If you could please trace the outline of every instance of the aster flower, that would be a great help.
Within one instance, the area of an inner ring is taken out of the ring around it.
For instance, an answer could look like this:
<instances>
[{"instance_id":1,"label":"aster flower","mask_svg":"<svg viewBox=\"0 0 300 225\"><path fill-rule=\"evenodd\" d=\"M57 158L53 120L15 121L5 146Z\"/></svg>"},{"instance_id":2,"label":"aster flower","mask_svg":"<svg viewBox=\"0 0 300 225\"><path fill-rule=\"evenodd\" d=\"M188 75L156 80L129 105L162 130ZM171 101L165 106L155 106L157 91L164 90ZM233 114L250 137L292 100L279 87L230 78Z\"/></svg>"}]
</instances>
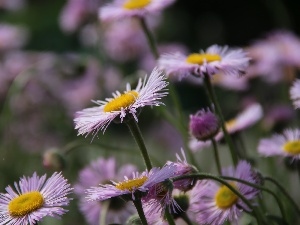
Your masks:
<instances>
[{"instance_id":1,"label":"aster flower","mask_svg":"<svg viewBox=\"0 0 300 225\"><path fill-rule=\"evenodd\" d=\"M245 74L245 71L249 63L249 59L246 54L242 49L229 49L227 46L223 47L216 45L214 45L209 47L206 51L200 51L200 53L194 53L187 56L180 53L165 54L161 56L158 60L158 64L161 69L164 69L169 76L175 76L181 79L191 75L199 77L203 77L206 73L211 76L220 72L226 75L240 75Z\"/></svg>"},{"instance_id":2,"label":"aster flower","mask_svg":"<svg viewBox=\"0 0 300 225\"><path fill-rule=\"evenodd\" d=\"M113 3L112 3L100 8L99 13L99 18L104 21L109 21L135 17L144 17L148 15L156 14L174 2L176 0L114 0Z\"/></svg>"},{"instance_id":3,"label":"aster flower","mask_svg":"<svg viewBox=\"0 0 300 225\"><path fill-rule=\"evenodd\" d=\"M203 141L210 139L216 135L219 130L220 126L217 116L208 109L209 110L202 110L198 111L195 115L190 115L189 128L191 135L195 137L197 139Z\"/></svg>"},{"instance_id":4,"label":"aster flower","mask_svg":"<svg viewBox=\"0 0 300 225\"><path fill-rule=\"evenodd\" d=\"M296 109L300 108L300 79L296 79L298 80L295 80L291 88L290 89L290 96L293 102L293 104Z\"/></svg>"},{"instance_id":5,"label":"aster flower","mask_svg":"<svg viewBox=\"0 0 300 225\"><path fill-rule=\"evenodd\" d=\"M225 126L229 134L233 134L234 133L245 129L253 125L259 121L262 118L263 114L263 110L261 105L257 103L254 103L249 106L234 118L225 122ZM189 141L189 145L192 150L195 151L211 145L211 141L199 141L195 138L191 137L193 138ZM221 131L214 137L216 141L220 141L224 136L223 131Z\"/></svg>"},{"instance_id":6,"label":"aster flower","mask_svg":"<svg viewBox=\"0 0 300 225\"><path fill-rule=\"evenodd\" d=\"M178 154L176 153L177 162L174 162L174 165L176 166L176 171L174 176L188 175L191 174L196 173L198 170L194 166L189 164L187 161L184 150L182 148L181 151L182 157ZM193 178L191 179L184 179L173 182L174 188L184 192L186 192L192 189L195 184L195 180ZM166 163L169 164L173 163L173 162L169 161Z\"/></svg>"},{"instance_id":7,"label":"aster flower","mask_svg":"<svg viewBox=\"0 0 300 225\"><path fill-rule=\"evenodd\" d=\"M63 206L67 206L71 199L66 196L71 193L72 189L65 179L62 177L61 173L54 173L50 178L46 180L46 175L39 177L35 172L32 177L22 177L19 182L14 184L16 191L9 185L6 189L7 193L0 193L0 224L13 225L21 225L34 224L45 216L49 216L58 218L68 211L61 207Z\"/></svg>"},{"instance_id":8,"label":"aster flower","mask_svg":"<svg viewBox=\"0 0 300 225\"><path fill-rule=\"evenodd\" d=\"M92 132L96 135L99 130L105 131L108 126L115 118L119 117L122 123L125 117L129 115L133 116L136 121L138 121L137 116L138 113L137 110L145 106L158 106L164 104L159 101L162 97L166 96L168 93L165 88L168 84L165 80L166 78L160 70L154 69L147 80L147 76L144 80L141 79L140 78L136 88L132 90L130 84L127 84L126 90L122 95L118 90L113 94L113 98L108 98L104 101L93 101L100 106L85 109L77 113L79 115L74 119L75 125L75 129L78 129L78 135L84 134L88 134Z\"/></svg>"},{"instance_id":9,"label":"aster flower","mask_svg":"<svg viewBox=\"0 0 300 225\"><path fill-rule=\"evenodd\" d=\"M284 134L276 134L269 138L267 138L261 139L258 145L258 151L261 155L266 156L273 156L280 155L286 157L290 157L295 160L299 160L300 158L300 129L287 129L282 133Z\"/></svg>"},{"instance_id":10,"label":"aster flower","mask_svg":"<svg viewBox=\"0 0 300 225\"><path fill-rule=\"evenodd\" d=\"M147 221L149 225L167 225L169 224L166 219L164 215L164 210L158 202L152 201L152 202L144 204L143 203L143 208ZM190 197L188 193L183 193L178 190L174 190L172 193L172 197L181 210L180 211L174 212L175 211L170 212L173 217L174 220L177 225L186 224L181 218L182 214L190 214L187 216L191 217L189 210L188 212L189 207Z\"/></svg>"},{"instance_id":11,"label":"aster flower","mask_svg":"<svg viewBox=\"0 0 300 225\"><path fill-rule=\"evenodd\" d=\"M111 182L114 184L109 184L101 185L98 187L93 187L87 190L87 195L88 193L87 199L93 201L102 201L114 197L126 195L130 194L133 200L135 198L134 194L138 191L143 192L147 192L152 187L157 184L162 182L172 177L176 171L176 167L173 163L169 165L165 165L162 169L156 168L152 168L149 172L145 171L140 174L138 172L134 173L132 178L130 180L126 175L124 181L118 182Z\"/></svg>"},{"instance_id":12,"label":"aster flower","mask_svg":"<svg viewBox=\"0 0 300 225\"><path fill-rule=\"evenodd\" d=\"M110 23L104 31L104 38L103 36L104 47L109 57L119 62L124 62L135 59L141 57L141 55L149 50L146 38L137 20L131 19L123 20L114 23Z\"/></svg>"},{"instance_id":13,"label":"aster flower","mask_svg":"<svg viewBox=\"0 0 300 225\"><path fill-rule=\"evenodd\" d=\"M190 210L195 213L195 216L197 223L202 224L217 225L221 225L227 220L236 224L237 224L243 210L251 211L247 205L226 186L224 185L221 186L213 181L199 181L191 192L190 203ZM252 169L249 163L245 161L240 161L235 170L231 167L223 171L223 175L234 177L240 179L256 184L259 182L258 176ZM243 195L247 200L252 200L260 192L254 188L238 182L230 182L231 186L233 187Z\"/></svg>"},{"instance_id":14,"label":"aster flower","mask_svg":"<svg viewBox=\"0 0 300 225\"><path fill-rule=\"evenodd\" d=\"M249 68L248 72L250 76L254 76L261 75L267 81L272 83L280 81L284 79L288 79L289 80L294 77L294 73L291 69L294 67L300 67L300 39L296 35L291 32L282 30L280 31L273 31L264 39L257 41L247 49L252 59L253 57L253 62Z\"/></svg>"},{"instance_id":15,"label":"aster flower","mask_svg":"<svg viewBox=\"0 0 300 225\"><path fill-rule=\"evenodd\" d=\"M130 174L136 170L135 166L128 164L121 166L117 172L116 167L116 162L114 158L105 159L103 158L98 158L97 160L93 161L87 166L80 171L79 176L78 182L74 185L74 191L79 197L79 208L82 213L90 225L98 225L99 221L100 213L103 206L102 202L94 201L87 201L85 191L92 186L95 186L99 184L104 184L108 182L112 179L120 178ZM106 217L106 221L110 223L120 223L127 220L130 215L135 214L135 210L134 206L119 198L114 198L110 200L108 210Z\"/></svg>"}]
</instances>

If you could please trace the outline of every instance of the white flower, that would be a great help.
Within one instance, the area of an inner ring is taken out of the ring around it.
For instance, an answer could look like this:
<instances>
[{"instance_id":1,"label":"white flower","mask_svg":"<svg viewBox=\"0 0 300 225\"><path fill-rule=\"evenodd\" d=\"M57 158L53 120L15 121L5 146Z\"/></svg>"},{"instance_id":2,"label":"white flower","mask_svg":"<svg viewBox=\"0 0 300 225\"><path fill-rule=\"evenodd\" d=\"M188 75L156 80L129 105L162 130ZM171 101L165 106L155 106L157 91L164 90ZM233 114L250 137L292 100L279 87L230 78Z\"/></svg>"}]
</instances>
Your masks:
<instances>
[{"instance_id":1,"label":"white flower","mask_svg":"<svg viewBox=\"0 0 300 225\"><path fill-rule=\"evenodd\" d=\"M300 159L300 130L298 129L288 129L283 132L283 134L276 134L269 138L261 139L258 146L258 151L261 155L266 156L273 156L280 155L286 157L291 157L294 159Z\"/></svg>"},{"instance_id":2,"label":"white flower","mask_svg":"<svg viewBox=\"0 0 300 225\"><path fill-rule=\"evenodd\" d=\"M78 135L84 134L88 135L91 132L95 134L100 130L104 132L110 123L117 117L119 117L122 123L125 116L132 115L136 121L138 121L137 114L138 114L137 110L145 106L158 106L164 104L158 100L165 96L169 93L165 89L168 84L169 83L165 81L166 77L161 72L155 68L147 80L146 76L144 80L139 79L136 89L131 89L129 82L127 85L126 90L122 95L118 90L113 94L113 98L108 98L103 101L99 100L93 102L100 106L85 109L76 113L79 115L74 119L75 125L75 129L78 129Z\"/></svg>"},{"instance_id":3,"label":"white flower","mask_svg":"<svg viewBox=\"0 0 300 225\"><path fill-rule=\"evenodd\" d=\"M133 17L144 17L147 15L151 14L155 14L161 11L166 7L173 3L176 0L116 0L112 3L107 5L99 9L99 18L104 21L109 21L116 20Z\"/></svg>"},{"instance_id":4,"label":"white flower","mask_svg":"<svg viewBox=\"0 0 300 225\"><path fill-rule=\"evenodd\" d=\"M290 96L293 101L294 106L296 109L300 108L300 79L296 79L298 80L295 80L291 88L290 89Z\"/></svg>"},{"instance_id":5,"label":"white flower","mask_svg":"<svg viewBox=\"0 0 300 225\"><path fill-rule=\"evenodd\" d=\"M161 56L158 60L158 64L160 68L166 71L167 75L179 77L181 79L187 76L193 75L194 76L202 77L206 74L210 75L210 76L221 72L225 75L240 75L245 74L245 71L249 63L249 59L246 54L242 49L229 49L227 46L223 47L216 45L214 45L209 47L206 51L200 51L200 53L194 53L187 56L180 53L166 54Z\"/></svg>"}]
</instances>

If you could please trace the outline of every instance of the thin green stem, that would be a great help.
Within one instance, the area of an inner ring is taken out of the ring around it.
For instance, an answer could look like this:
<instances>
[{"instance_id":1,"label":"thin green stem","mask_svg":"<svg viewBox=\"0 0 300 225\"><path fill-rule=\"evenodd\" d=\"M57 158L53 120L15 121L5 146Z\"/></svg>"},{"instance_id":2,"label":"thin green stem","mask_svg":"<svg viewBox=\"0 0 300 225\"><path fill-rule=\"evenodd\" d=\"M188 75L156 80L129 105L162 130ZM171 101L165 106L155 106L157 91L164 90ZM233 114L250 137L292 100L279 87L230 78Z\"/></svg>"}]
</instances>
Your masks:
<instances>
[{"instance_id":1,"label":"thin green stem","mask_svg":"<svg viewBox=\"0 0 300 225\"><path fill-rule=\"evenodd\" d=\"M247 207L253 211L253 215L256 219L258 223L258 224L262 225L263 224L267 225L268 224L265 220L264 218L258 210L254 207L252 205L249 200L244 197L241 193L223 179L209 174L200 173L196 174L186 175L175 177L171 179L173 182L178 180L192 178L196 178L201 180L204 179L209 179L217 181L222 184L229 188L232 192L240 198L247 206Z\"/></svg>"},{"instance_id":2,"label":"thin green stem","mask_svg":"<svg viewBox=\"0 0 300 225\"><path fill-rule=\"evenodd\" d=\"M220 177L226 180L231 180L239 182L255 188L266 192L272 195L276 201L280 210L283 220L286 221L286 217L285 213L284 208L280 200L276 194L270 190L259 185L254 184L250 182L245 181L237 178L224 176L222 176Z\"/></svg>"},{"instance_id":3,"label":"thin green stem","mask_svg":"<svg viewBox=\"0 0 300 225\"><path fill-rule=\"evenodd\" d=\"M101 205L101 210L99 220L99 225L106 225L106 216L109 208L110 202L110 200L108 200L104 202Z\"/></svg>"},{"instance_id":4,"label":"thin green stem","mask_svg":"<svg viewBox=\"0 0 300 225\"><path fill-rule=\"evenodd\" d=\"M169 224L170 225L176 225L176 224L173 217L169 212L168 210L165 210L165 216Z\"/></svg>"},{"instance_id":5,"label":"thin green stem","mask_svg":"<svg viewBox=\"0 0 300 225\"><path fill-rule=\"evenodd\" d=\"M140 18L140 23L143 30L145 34L151 50L153 55L156 58L154 59L158 59L159 55L156 44L155 40L149 28L148 27L146 22L144 18Z\"/></svg>"},{"instance_id":6,"label":"thin green stem","mask_svg":"<svg viewBox=\"0 0 300 225\"><path fill-rule=\"evenodd\" d=\"M141 200L138 198L134 200L133 201L133 202L137 210L139 216L143 225L148 225L144 212L142 206Z\"/></svg>"},{"instance_id":7,"label":"thin green stem","mask_svg":"<svg viewBox=\"0 0 300 225\"><path fill-rule=\"evenodd\" d=\"M152 164L146 148L144 140L142 134L136 121L132 118L127 122L126 123L129 129L137 144L138 145L143 158L147 169L150 171L152 168Z\"/></svg>"},{"instance_id":8,"label":"thin green stem","mask_svg":"<svg viewBox=\"0 0 300 225\"><path fill-rule=\"evenodd\" d=\"M218 101L215 93L211 83L210 78L208 74L207 73L204 77L204 82L206 86L209 97L211 101L214 105L216 109L216 113L218 114L221 124L222 129L224 134L225 139L229 147L232 159L234 166L236 166L238 161L238 158L231 138L227 130L225 125L225 121L222 113L221 108Z\"/></svg>"},{"instance_id":9,"label":"thin green stem","mask_svg":"<svg viewBox=\"0 0 300 225\"><path fill-rule=\"evenodd\" d=\"M186 213L184 211L183 214L182 212L180 216L187 224L188 225L193 225L192 221L190 219Z\"/></svg>"},{"instance_id":10,"label":"thin green stem","mask_svg":"<svg viewBox=\"0 0 300 225\"><path fill-rule=\"evenodd\" d=\"M300 210L297 204L296 203L287 192L281 184L280 184L274 179L270 177L264 177L264 180L267 181L268 181L276 185L277 187L282 193L290 202L293 206L296 211L297 211L298 215L300 215Z\"/></svg>"},{"instance_id":11,"label":"thin green stem","mask_svg":"<svg viewBox=\"0 0 300 225\"><path fill-rule=\"evenodd\" d=\"M219 155L218 150L217 144L214 138L211 138L211 141L213 145L214 155L215 160L217 168L218 174L221 175L222 175L222 173L220 159Z\"/></svg>"}]
</instances>

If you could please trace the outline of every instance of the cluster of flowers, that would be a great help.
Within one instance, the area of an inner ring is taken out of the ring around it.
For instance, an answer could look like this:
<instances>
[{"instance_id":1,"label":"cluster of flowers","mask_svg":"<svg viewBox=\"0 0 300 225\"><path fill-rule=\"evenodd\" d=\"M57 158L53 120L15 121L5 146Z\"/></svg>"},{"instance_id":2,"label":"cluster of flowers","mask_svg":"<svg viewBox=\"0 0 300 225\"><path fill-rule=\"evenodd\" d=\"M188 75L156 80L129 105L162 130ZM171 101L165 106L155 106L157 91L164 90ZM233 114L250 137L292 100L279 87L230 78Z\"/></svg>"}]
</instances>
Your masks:
<instances>
[{"instance_id":1,"label":"cluster of flowers","mask_svg":"<svg viewBox=\"0 0 300 225\"><path fill-rule=\"evenodd\" d=\"M236 156L240 161L233 160L235 165L224 169L218 168L219 176L201 174L195 166L188 162L182 149L182 157L176 154L177 162L168 161L160 168L151 166L141 137L137 141L141 149L147 169L139 173L134 165L126 164L117 171L115 158L99 158L81 171L79 175L79 180L74 187L74 191L79 198L79 207L89 224L94 225L101 223L121 223L138 213L143 225L172 224L172 220L201 224L221 225L228 221L237 224L243 212L251 213L256 210L253 202L260 192L259 188L263 183L263 177L240 155ZM127 83L125 92L115 91L109 99L93 101L97 106L78 111L74 120L78 135L97 135L99 131L105 132L107 128L112 122L127 123L133 135L137 135L129 123L137 124L139 115L144 106L163 106L161 99L169 95L167 78L188 79L196 78L205 84L213 104L211 108L201 110L190 116L189 131L192 137L188 146L194 153L203 147L213 145L225 138L230 146L228 134L232 135L253 125L263 117L263 106L258 103L249 104L235 119L223 121L211 87L211 82L221 76L224 82L231 82L225 79L240 79L247 73L251 75L259 73L269 74L271 69L259 64L267 51L259 53L263 44L259 41L248 53L241 49L235 49L214 45L197 53L188 54L179 52L162 54L156 58L156 66L148 77L139 79L135 88ZM0 193L0 224L17 225L35 224L46 216L59 217L68 211L62 207L68 205L71 199L68 195L73 191L72 187L60 173L55 173L46 181L46 175L39 177L35 172L32 177L23 177L15 186L16 192L10 185L6 189L7 193ZM147 34L145 17L157 13L174 2L174 0L117 0L99 9L99 18L107 24L124 18L135 19L134 26L139 19ZM287 129L281 134L277 134L269 138L261 139L258 145L258 152L264 156L281 155L296 160L300 160L300 129ZM101 4L90 1L69 1L62 15L61 22L66 31L73 31L82 23L81 19L93 13ZM296 46L300 46L293 37L276 35L268 44L280 45L276 51L286 48L282 54L288 52L290 58L275 58L271 65L279 64L285 67L297 67L299 62L293 60L298 57L293 48L287 51L291 39ZM296 110L300 107L300 80L296 78L290 88L290 97ZM119 51L124 51L122 43L114 49L107 48L113 58L127 61L132 55L136 56L140 53L133 49L119 59ZM135 46L143 46L147 40L143 39L134 40L129 43ZM134 37L126 32L126 37L122 36L126 42ZM123 24L112 29L121 30L125 28ZM152 51L156 57L157 52L152 45ZM216 165L220 163L216 153ZM149 42L153 41L148 33ZM108 40L113 35L108 35ZM109 24L111 30L113 25Z\"/></svg>"}]
</instances>

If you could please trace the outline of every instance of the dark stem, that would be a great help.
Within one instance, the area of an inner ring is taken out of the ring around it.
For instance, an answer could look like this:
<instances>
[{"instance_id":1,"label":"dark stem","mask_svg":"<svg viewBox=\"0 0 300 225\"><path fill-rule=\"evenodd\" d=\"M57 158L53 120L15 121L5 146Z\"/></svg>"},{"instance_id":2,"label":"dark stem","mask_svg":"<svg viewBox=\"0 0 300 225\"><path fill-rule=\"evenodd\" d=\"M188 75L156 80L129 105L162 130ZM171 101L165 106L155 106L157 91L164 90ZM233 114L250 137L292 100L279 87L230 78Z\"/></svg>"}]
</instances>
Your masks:
<instances>
[{"instance_id":1,"label":"dark stem","mask_svg":"<svg viewBox=\"0 0 300 225\"><path fill-rule=\"evenodd\" d=\"M239 182L255 188L266 192L272 195L276 201L280 210L283 220L286 221L286 217L285 213L284 208L280 200L276 194L270 190L259 185L254 184L237 178L224 176L222 176L220 177L226 180L231 180Z\"/></svg>"},{"instance_id":2,"label":"dark stem","mask_svg":"<svg viewBox=\"0 0 300 225\"><path fill-rule=\"evenodd\" d=\"M134 200L133 201L133 202L137 210L139 216L143 225L148 225L144 212L142 206L141 200L139 198Z\"/></svg>"},{"instance_id":3,"label":"dark stem","mask_svg":"<svg viewBox=\"0 0 300 225\"><path fill-rule=\"evenodd\" d=\"M148 27L146 22L144 18L140 18L140 20L141 26L145 34L150 47L152 53L155 59L158 59L159 56L155 40L149 28Z\"/></svg>"},{"instance_id":4,"label":"dark stem","mask_svg":"<svg viewBox=\"0 0 300 225\"><path fill-rule=\"evenodd\" d=\"M182 212L180 216L187 224L188 225L193 225L192 221L190 219L186 213L184 211L183 214Z\"/></svg>"},{"instance_id":5,"label":"dark stem","mask_svg":"<svg viewBox=\"0 0 300 225\"><path fill-rule=\"evenodd\" d=\"M238 165L237 164L238 159L237 154L235 149L231 138L227 130L225 125L225 121L222 113L221 108L218 101L215 93L213 88L211 84L210 78L208 74L205 74L204 78L204 82L209 96L208 96L215 107L216 109L216 113L218 114L221 124L222 129L224 134L225 139L229 147L232 159L234 166Z\"/></svg>"},{"instance_id":6,"label":"dark stem","mask_svg":"<svg viewBox=\"0 0 300 225\"><path fill-rule=\"evenodd\" d=\"M170 225L176 225L173 217L166 208L165 212L165 216L169 224Z\"/></svg>"},{"instance_id":7,"label":"dark stem","mask_svg":"<svg viewBox=\"0 0 300 225\"><path fill-rule=\"evenodd\" d=\"M290 202L293 206L296 211L297 211L298 215L300 215L300 210L298 206L294 200L292 198L287 192L281 184L280 184L274 179L270 177L264 177L264 180L267 181L268 181L276 185L277 187L282 193Z\"/></svg>"},{"instance_id":8,"label":"dark stem","mask_svg":"<svg viewBox=\"0 0 300 225\"><path fill-rule=\"evenodd\" d=\"M131 132L131 133L139 147L141 153L144 160L144 162L148 171L150 171L152 168L151 160L150 160L147 149L146 148L142 135L138 125L136 121L132 118L127 122L126 123L128 127Z\"/></svg>"},{"instance_id":9,"label":"dark stem","mask_svg":"<svg viewBox=\"0 0 300 225\"><path fill-rule=\"evenodd\" d=\"M256 219L258 223L258 224L262 225L263 224L268 225L260 211L259 211L254 207L252 205L248 199L244 197L241 193L223 179L213 175L201 173L197 174L186 175L175 177L171 179L173 182L179 180L183 179L196 178L200 180L205 179L209 179L214 180L226 186L227 187L244 202L247 206L249 208L253 211L253 215Z\"/></svg>"},{"instance_id":10,"label":"dark stem","mask_svg":"<svg viewBox=\"0 0 300 225\"><path fill-rule=\"evenodd\" d=\"M213 145L214 155L215 160L217 168L218 174L221 175L222 175L222 173L220 159L218 151L217 144L214 138L211 138L211 141Z\"/></svg>"}]
</instances>

